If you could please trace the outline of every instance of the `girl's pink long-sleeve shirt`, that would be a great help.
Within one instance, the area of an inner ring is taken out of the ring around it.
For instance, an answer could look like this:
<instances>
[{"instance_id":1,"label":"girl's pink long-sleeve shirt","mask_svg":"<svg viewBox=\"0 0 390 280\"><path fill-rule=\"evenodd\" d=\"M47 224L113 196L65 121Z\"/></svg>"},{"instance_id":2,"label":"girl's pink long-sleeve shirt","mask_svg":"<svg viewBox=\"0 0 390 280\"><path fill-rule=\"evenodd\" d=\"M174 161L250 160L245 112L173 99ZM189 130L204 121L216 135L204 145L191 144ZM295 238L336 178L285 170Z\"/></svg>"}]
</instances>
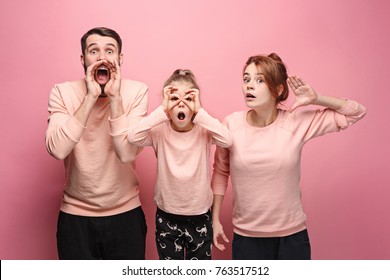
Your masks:
<instances>
[{"instance_id":1,"label":"girl's pink long-sleeve shirt","mask_svg":"<svg viewBox=\"0 0 390 280\"><path fill-rule=\"evenodd\" d=\"M46 148L53 157L64 160L66 181L61 208L65 213L84 216L105 216L119 214L135 208L141 205L139 197L139 181L134 169L134 160L141 149L127 142L128 128L135 124L139 119L147 114L148 101L147 86L140 82L128 80L121 80L121 93L124 115L116 119L110 119L110 104L108 98L98 98L88 119L86 127L83 126L72 116L80 106L87 92L84 79L55 85L51 90L48 109L49 113L48 127L46 133Z\"/></svg>"},{"instance_id":2,"label":"girl's pink long-sleeve shirt","mask_svg":"<svg viewBox=\"0 0 390 280\"><path fill-rule=\"evenodd\" d=\"M180 215L197 215L206 213L210 208L212 204L213 196L210 184L210 147L212 143L222 147L229 147L231 144L231 135L228 129L216 119L212 118L203 108L199 111L193 121L195 125L189 132L178 132L172 129L171 125L164 110L160 106L148 116L142 119L136 126L129 130L128 139L131 143L140 146L153 146L157 159L157 177L155 189L155 202L158 208L168 213Z\"/></svg>"},{"instance_id":3,"label":"girl's pink long-sleeve shirt","mask_svg":"<svg viewBox=\"0 0 390 280\"><path fill-rule=\"evenodd\" d=\"M243 236L256 237L273 237L290 235L306 228L305 223L306 217L302 207L299 183L300 179L301 154L304 144L312 138L331 132L335 132L346 128L365 116L366 110L363 105L349 99L346 105L337 112L329 109L315 110L296 110L291 113L284 110L279 110L277 118L273 123L268 126L260 128L251 126L246 121L247 112L236 112L226 117L225 122L233 137L233 144L229 149L217 147L215 157L212 187L214 194L224 195L228 184L228 180L230 175L233 189L233 220L234 232Z\"/></svg>"}]
</instances>

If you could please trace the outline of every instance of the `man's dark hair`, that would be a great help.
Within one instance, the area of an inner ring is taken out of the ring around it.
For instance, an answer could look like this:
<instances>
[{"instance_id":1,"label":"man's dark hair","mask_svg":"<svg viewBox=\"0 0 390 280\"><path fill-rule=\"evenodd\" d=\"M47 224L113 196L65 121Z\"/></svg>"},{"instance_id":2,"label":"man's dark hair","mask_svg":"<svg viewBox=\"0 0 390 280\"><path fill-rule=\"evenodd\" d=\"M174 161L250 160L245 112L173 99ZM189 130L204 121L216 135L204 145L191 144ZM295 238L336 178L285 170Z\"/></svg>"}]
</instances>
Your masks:
<instances>
[{"instance_id":1,"label":"man's dark hair","mask_svg":"<svg viewBox=\"0 0 390 280\"><path fill-rule=\"evenodd\" d=\"M81 39L81 42L82 54L85 55L86 45L86 41L89 36L95 34L102 36L111 37L117 42L118 46L118 54L121 54L122 46L122 41L118 33L115 31L111 29L104 27L97 27L90 30L86 33L85 33Z\"/></svg>"}]
</instances>

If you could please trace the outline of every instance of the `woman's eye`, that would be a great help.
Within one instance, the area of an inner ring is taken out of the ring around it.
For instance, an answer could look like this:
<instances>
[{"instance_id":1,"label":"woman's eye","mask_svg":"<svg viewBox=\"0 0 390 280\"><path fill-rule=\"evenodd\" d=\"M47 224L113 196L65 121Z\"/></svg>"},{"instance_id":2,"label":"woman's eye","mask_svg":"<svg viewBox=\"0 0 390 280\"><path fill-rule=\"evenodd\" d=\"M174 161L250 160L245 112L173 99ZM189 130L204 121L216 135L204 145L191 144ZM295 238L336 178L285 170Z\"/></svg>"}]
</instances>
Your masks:
<instances>
[{"instance_id":1,"label":"woman's eye","mask_svg":"<svg viewBox=\"0 0 390 280\"><path fill-rule=\"evenodd\" d=\"M261 79L257 79L257 83L262 83L264 81Z\"/></svg>"},{"instance_id":2,"label":"woman's eye","mask_svg":"<svg viewBox=\"0 0 390 280\"><path fill-rule=\"evenodd\" d=\"M246 84L247 83L251 80L248 78L243 78L243 80Z\"/></svg>"}]
</instances>

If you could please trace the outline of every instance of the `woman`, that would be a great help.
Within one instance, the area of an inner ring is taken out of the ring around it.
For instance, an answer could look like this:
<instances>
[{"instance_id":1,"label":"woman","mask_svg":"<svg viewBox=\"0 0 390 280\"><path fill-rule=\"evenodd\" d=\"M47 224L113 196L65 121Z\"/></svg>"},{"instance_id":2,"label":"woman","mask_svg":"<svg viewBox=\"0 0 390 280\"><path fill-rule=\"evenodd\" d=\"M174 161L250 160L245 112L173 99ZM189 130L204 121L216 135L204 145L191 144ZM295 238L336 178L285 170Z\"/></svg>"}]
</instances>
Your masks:
<instances>
[{"instance_id":1,"label":"woman","mask_svg":"<svg viewBox=\"0 0 390 280\"><path fill-rule=\"evenodd\" d=\"M243 73L243 88L244 98L249 110L244 112L236 112L228 116L224 121L233 135L233 145L228 148L217 147L215 158L212 186L214 194L213 217L214 237L213 242L218 249L224 250L225 246L217 240L221 237L226 242L228 242L219 218L222 203L230 174L233 188L233 221L234 233L232 253L234 259L311 259L310 243L305 223L306 217L302 207L299 188L301 152L305 143L314 137L344 129L364 117L366 111L365 107L354 101L340 98L318 95L313 88L297 77L293 76L288 77L285 65L277 54L273 53L267 56L262 55L250 57L245 65ZM288 98L288 84L297 98L289 111L280 108L280 103ZM315 105L324 106L323 110L295 110L299 106Z\"/></svg>"}]
</instances>

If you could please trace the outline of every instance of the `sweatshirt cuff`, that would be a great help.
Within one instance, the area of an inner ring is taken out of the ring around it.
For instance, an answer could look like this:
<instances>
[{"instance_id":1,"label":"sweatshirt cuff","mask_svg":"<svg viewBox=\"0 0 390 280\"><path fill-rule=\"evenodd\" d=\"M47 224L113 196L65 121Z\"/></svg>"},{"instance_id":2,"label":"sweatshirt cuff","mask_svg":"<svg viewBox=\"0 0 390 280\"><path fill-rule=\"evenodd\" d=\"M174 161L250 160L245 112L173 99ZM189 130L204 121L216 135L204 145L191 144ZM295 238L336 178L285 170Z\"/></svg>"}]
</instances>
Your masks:
<instances>
[{"instance_id":1,"label":"sweatshirt cuff","mask_svg":"<svg viewBox=\"0 0 390 280\"><path fill-rule=\"evenodd\" d=\"M345 115L350 115L357 111L359 107L359 104L355 101L347 99L347 102L343 107L336 111L339 113Z\"/></svg>"},{"instance_id":2,"label":"sweatshirt cuff","mask_svg":"<svg viewBox=\"0 0 390 280\"><path fill-rule=\"evenodd\" d=\"M220 195L225 195L227 188L228 185L227 178L214 170L213 176L211 182L211 186L213 193L213 194Z\"/></svg>"},{"instance_id":3,"label":"sweatshirt cuff","mask_svg":"<svg viewBox=\"0 0 390 280\"><path fill-rule=\"evenodd\" d=\"M339 127L342 129L346 128L353 123L352 119L348 118L348 116L352 116L357 114L356 113L359 109L359 105L356 101L350 100L347 99L347 103L341 108L336 112L338 113L335 117Z\"/></svg>"},{"instance_id":4,"label":"sweatshirt cuff","mask_svg":"<svg viewBox=\"0 0 390 280\"><path fill-rule=\"evenodd\" d=\"M154 111L156 119L158 123L162 122L167 121L169 120L167 115L162 107L163 106L160 106Z\"/></svg>"},{"instance_id":5,"label":"sweatshirt cuff","mask_svg":"<svg viewBox=\"0 0 390 280\"><path fill-rule=\"evenodd\" d=\"M204 118L207 114L207 113L202 107L198 112L193 120L194 123L201 123Z\"/></svg>"},{"instance_id":6,"label":"sweatshirt cuff","mask_svg":"<svg viewBox=\"0 0 390 280\"><path fill-rule=\"evenodd\" d=\"M225 195L226 193L226 185L222 183L221 184L216 182L213 182L212 185L212 190L214 195Z\"/></svg>"},{"instance_id":7,"label":"sweatshirt cuff","mask_svg":"<svg viewBox=\"0 0 390 280\"><path fill-rule=\"evenodd\" d=\"M125 114L124 114L118 118L114 119L108 118L110 127L110 135L113 136L121 135L128 132L126 131L129 129L127 119Z\"/></svg>"}]
</instances>

